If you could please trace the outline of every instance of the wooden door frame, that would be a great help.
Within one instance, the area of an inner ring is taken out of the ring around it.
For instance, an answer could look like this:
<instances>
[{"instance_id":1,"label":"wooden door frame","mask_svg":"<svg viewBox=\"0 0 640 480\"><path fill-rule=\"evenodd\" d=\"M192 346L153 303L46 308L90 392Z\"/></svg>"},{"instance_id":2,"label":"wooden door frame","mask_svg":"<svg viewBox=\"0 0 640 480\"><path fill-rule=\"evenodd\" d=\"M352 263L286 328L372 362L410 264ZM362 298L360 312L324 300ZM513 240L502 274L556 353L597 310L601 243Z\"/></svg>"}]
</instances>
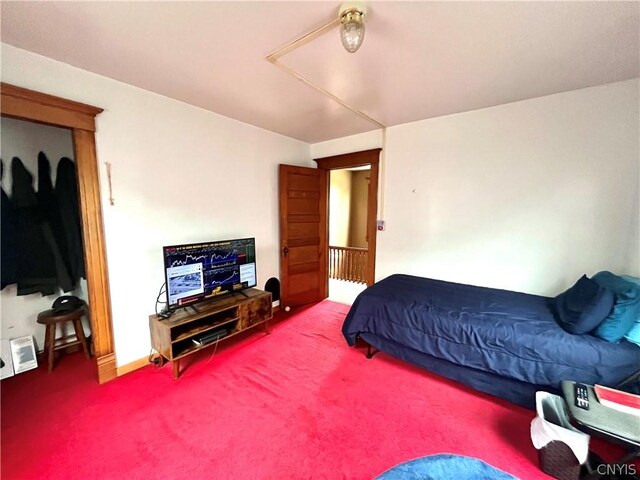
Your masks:
<instances>
[{"instance_id":1,"label":"wooden door frame","mask_svg":"<svg viewBox=\"0 0 640 480\"><path fill-rule=\"evenodd\" d=\"M367 276L367 285L370 286L375 282L375 265L376 249L378 192L379 156L381 148L374 149L314 159L320 169L325 171L327 187L327 198L329 197L328 192L330 185L330 180L329 176L331 170L357 167L370 165L371 169L368 194L367 215L368 255ZM328 258L328 239L325 248L325 258Z\"/></svg>"},{"instance_id":2,"label":"wooden door frame","mask_svg":"<svg viewBox=\"0 0 640 480\"><path fill-rule=\"evenodd\" d=\"M97 375L99 383L104 383L116 377L116 362L113 337L110 297L100 192L99 177L95 143L95 117L103 111L99 108L4 83L0 83L0 114L4 116L68 129L72 133L78 182L86 276L89 301L88 306L94 347L97 363Z\"/></svg>"}]
</instances>

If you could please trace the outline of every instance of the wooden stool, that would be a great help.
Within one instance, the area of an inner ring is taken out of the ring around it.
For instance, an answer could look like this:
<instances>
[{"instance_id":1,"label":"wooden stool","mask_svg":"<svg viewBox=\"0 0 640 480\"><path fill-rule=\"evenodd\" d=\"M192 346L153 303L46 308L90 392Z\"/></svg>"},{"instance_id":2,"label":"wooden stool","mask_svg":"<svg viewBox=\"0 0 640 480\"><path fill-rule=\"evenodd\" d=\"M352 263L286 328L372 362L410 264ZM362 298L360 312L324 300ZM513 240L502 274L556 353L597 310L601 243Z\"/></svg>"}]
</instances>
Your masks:
<instances>
[{"instance_id":1,"label":"wooden stool","mask_svg":"<svg viewBox=\"0 0 640 480\"><path fill-rule=\"evenodd\" d=\"M66 349L67 347L81 344L88 359L90 356L90 352L88 343L82 326L81 319L85 312L84 307L76 310L68 312L56 313L51 309L41 312L37 318L37 323L42 324L46 326L45 339L45 352L48 358L48 371L51 372L54 365L54 351L59 350ZM66 335L56 340L56 326L67 322L72 322L75 331L75 335ZM65 340L74 337L77 339L73 342L56 345L57 340Z\"/></svg>"}]
</instances>

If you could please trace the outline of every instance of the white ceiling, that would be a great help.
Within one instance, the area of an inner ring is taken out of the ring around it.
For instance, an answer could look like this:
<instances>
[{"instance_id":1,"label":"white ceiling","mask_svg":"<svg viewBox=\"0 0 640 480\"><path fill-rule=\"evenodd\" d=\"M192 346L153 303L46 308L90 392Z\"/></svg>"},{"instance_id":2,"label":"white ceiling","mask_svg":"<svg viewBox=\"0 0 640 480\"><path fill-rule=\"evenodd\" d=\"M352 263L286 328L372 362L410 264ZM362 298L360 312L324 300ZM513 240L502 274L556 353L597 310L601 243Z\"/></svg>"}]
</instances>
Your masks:
<instances>
[{"instance_id":1,"label":"white ceiling","mask_svg":"<svg viewBox=\"0 0 640 480\"><path fill-rule=\"evenodd\" d=\"M355 55L342 50L337 29L282 57L281 61L386 126L486 107L640 76L640 2L368 2L364 44ZM337 15L340 2L6 2L1 2L1 41L243 121L312 143L371 130L376 127L265 61L266 55Z\"/></svg>"}]
</instances>

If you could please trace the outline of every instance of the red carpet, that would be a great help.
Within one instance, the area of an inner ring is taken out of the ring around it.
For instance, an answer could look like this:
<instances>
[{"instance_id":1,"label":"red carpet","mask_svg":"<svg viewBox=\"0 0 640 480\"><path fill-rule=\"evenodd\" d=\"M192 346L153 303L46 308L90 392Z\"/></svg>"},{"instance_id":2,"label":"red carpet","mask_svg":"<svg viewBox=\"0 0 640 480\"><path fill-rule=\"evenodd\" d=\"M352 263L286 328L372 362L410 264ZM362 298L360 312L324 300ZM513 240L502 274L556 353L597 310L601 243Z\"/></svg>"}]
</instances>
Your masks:
<instances>
[{"instance_id":1,"label":"red carpet","mask_svg":"<svg viewBox=\"0 0 640 480\"><path fill-rule=\"evenodd\" d=\"M380 354L368 361L360 350L348 348L339 331L348 307L327 301L282 317L268 337L258 330L231 344L223 343L211 359L212 348L201 353L178 381L173 381L169 364L161 369L149 366L101 386L95 382L94 365L80 355L64 356L50 375L45 367L2 381L2 479L151 479L369 479L398 463L428 454L451 453L479 458L496 467L524 479L550 478L538 471L536 452L529 440L529 424L535 413L487 396Z\"/></svg>"}]
</instances>

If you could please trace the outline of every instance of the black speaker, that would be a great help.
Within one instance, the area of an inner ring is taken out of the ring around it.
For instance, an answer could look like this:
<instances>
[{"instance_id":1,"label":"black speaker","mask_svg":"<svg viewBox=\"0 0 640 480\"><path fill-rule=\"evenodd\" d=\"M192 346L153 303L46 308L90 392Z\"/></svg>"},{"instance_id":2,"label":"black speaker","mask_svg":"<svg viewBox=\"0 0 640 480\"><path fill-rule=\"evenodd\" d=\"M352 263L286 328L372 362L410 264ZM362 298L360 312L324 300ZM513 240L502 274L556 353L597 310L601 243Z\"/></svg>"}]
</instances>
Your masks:
<instances>
[{"instance_id":1,"label":"black speaker","mask_svg":"<svg viewBox=\"0 0 640 480\"><path fill-rule=\"evenodd\" d=\"M265 283L264 291L272 293L272 301L280 301L280 283L278 279L274 277L271 278Z\"/></svg>"}]
</instances>

